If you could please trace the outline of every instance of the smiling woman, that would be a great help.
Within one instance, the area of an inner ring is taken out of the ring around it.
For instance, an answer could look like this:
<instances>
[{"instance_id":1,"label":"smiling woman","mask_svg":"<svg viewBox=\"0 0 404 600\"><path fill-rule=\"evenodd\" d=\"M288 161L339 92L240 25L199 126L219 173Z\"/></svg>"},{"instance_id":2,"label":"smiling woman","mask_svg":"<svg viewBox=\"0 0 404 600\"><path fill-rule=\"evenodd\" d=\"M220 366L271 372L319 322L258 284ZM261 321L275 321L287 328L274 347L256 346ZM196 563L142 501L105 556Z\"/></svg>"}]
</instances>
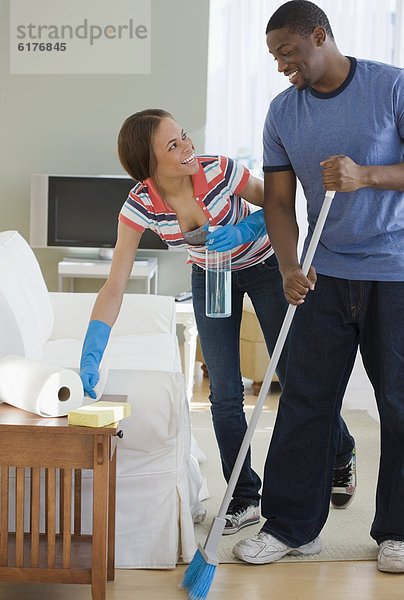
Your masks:
<instances>
[{"instance_id":1,"label":"smiling woman","mask_svg":"<svg viewBox=\"0 0 404 600\"><path fill-rule=\"evenodd\" d=\"M168 186L174 174L184 177L195 174L199 168L195 155L193 142L180 126L171 118L167 118L162 120L153 137L153 151L158 167L158 183L164 188L164 180Z\"/></svg>"},{"instance_id":2,"label":"smiling woman","mask_svg":"<svg viewBox=\"0 0 404 600\"><path fill-rule=\"evenodd\" d=\"M98 376L98 367L108 340L110 330L118 315L125 287L142 234L147 229L154 230L167 245L188 250L188 262L192 264L192 283L193 305L201 345L210 378L212 413L225 479L229 478L246 429L246 422L243 407L243 386L240 372L239 339L244 294L250 295L266 341L268 352L272 353L286 310L286 303L276 259L266 232L262 210L250 214L250 203L263 207L263 182L251 176L248 170L239 163L225 156L196 154L193 141L169 113L160 109L149 109L130 115L123 124L118 137L118 151L121 163L137 182L120 212L117 243L108 280L100 292L94 307L85 341L81 364L81 375L84 388L90 396ZM221 226L208 236L210 249L231 250L232 309L230 317L219 319L211 319L205 314L206 225ZM252 470L249 454L245 462L228 511L225 533L235 533L238 529L259 521L260 477ZM282 384L285 377L286 349L278 364L278 378Z\"/></svg>"}]
</instances>

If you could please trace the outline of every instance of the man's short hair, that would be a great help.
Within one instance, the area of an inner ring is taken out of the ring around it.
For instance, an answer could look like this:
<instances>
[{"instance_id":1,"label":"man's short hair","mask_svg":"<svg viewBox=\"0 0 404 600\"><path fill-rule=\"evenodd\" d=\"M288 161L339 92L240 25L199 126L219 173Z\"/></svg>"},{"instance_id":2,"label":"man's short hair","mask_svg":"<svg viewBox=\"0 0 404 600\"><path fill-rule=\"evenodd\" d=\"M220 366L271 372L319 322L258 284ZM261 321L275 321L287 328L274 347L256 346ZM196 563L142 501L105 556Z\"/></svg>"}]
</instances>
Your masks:
<instances>
[{"instance_id":1,"label":"man's short hair","mask_svg":"<svg viewBox=\"0 0 404 600\"><path fill-rule=\"evenodd\" d=\"M318 26L322 26L326 31L329 37L334 41L334 36L328 18L322 9L315 4L307 0L292 0L280 6L278 10L271 17L267 25L266 34L273 30L283 28L287 28L292 32L304 37L309 37L313 31Z\"/></svg>"}]
</instances>

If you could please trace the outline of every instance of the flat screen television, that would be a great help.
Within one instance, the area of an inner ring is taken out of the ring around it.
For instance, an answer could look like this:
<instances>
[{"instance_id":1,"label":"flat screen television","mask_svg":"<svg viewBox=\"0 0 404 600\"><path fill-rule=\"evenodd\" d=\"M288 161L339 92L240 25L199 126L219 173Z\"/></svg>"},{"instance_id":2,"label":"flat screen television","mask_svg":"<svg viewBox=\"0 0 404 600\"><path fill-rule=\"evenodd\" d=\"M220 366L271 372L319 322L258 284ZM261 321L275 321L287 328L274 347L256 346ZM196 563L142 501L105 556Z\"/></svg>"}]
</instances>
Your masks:
<instances>
[{"instance_id":1,"label":"flat screen television","mask_svg":"<svg viewBox=\"0 0 404 600\"><path fill-rule=\"evenodd\" d=\"M124 176L82 176L33 174L31 182L30 229L30 243L32 247L115 248L119 212L135 182L131 178ZM168 246L153 231L146 229L141 238L139 249L158 250L167 250Z\"/></svg>"}]
</instances>

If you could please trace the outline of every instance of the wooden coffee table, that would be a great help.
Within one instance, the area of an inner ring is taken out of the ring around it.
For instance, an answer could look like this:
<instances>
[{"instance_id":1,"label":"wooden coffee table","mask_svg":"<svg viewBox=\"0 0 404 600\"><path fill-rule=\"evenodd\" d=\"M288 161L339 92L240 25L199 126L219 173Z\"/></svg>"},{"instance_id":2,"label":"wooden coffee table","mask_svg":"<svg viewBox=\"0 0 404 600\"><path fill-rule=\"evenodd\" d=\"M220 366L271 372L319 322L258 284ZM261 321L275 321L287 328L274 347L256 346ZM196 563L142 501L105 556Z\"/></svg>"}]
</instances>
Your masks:
<instances>
[{"instance_id":1,"label":"wooden coffee table","mask_svg":"<svg viewBox=\"0 0 404 600\"><path fill-rule=\"evenodd\" d=\"M0 503L0 581L28 582L90 583L93 600L104 600L106 596L106 581L114 579L116 455L116 448L118 423L102 428L68 426L67 417L53 418L42 418L34 414L4 404L0 406L0 466L1 470ZM93 473L92 535L82 535L81 530L81 469L91 469ZM15 504L15 522L9 526L9 500ZM102 400L125 401L127 396L104 396ZM15 467L15 494L11 487L10 467ZM40 490L41 470L45 478L45 491ZM44 531L40 530L40 513L45 515ZM55 494L59 478L59 494ZM25 507L29 496L29 510Z\"/></svg>"}]
</instances>

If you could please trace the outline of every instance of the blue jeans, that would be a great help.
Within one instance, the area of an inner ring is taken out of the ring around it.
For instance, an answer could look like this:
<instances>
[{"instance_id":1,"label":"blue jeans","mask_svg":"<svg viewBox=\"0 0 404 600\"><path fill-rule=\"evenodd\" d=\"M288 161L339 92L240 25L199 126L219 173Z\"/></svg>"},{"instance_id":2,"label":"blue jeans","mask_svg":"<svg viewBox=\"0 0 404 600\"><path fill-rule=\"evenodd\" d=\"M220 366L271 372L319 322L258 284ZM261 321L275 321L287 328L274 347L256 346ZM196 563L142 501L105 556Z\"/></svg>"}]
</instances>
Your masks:
<instances>
[{"instance_id":1,"label":"blue jeans","mask_svg":"<svg viewBox=\"0 0 404 600\"><path fill-rule=\"evenodd\" d=\"M387 539L404 540L404 282L351 281L318 275L315 291L309 293L304 304L298 307L289 336L289 357L286 380L280 402L275 426L265 467L262 506L262 512L267 520L263 529L292 547L297 547L314 539L320 532L328 516L333 470L339 435L339 414L344 390L352 370L358 346L362 355L364 366L374 389L381 423L381 455L376 500L376 512L370 535L379 543Z\"/></svg>"},{"instance_id":2,"label":"blue jeans","mask_svg":"<svg viewBox=\"0 0 404 600\"><path fill-rule=\"evenodd\" d=\"M210 380L210 395L212 418L220 453L224 478L228 481L247 427L243 406L244 390L240 370L239 338L244 294L247 293L251 299L265 339L269 354L271 355L279 333L287 307L287 303L283 293L283 285L276 258L274 254L260 264L232 273L232 313L230 317L218 319L205 317L205 271L197 265L192 265L192 286L194 311L202 350ZM233 497L249 498L253 503L259 503L261 483L259 476L251 469L250 451L246 458ZM338 465L344 465L350 459L354 442L341 418L340 427L340 445ZM286 344L276 370L281 386L284 387L287 357L287 346Z\"/></svg>"}]
</instances>

